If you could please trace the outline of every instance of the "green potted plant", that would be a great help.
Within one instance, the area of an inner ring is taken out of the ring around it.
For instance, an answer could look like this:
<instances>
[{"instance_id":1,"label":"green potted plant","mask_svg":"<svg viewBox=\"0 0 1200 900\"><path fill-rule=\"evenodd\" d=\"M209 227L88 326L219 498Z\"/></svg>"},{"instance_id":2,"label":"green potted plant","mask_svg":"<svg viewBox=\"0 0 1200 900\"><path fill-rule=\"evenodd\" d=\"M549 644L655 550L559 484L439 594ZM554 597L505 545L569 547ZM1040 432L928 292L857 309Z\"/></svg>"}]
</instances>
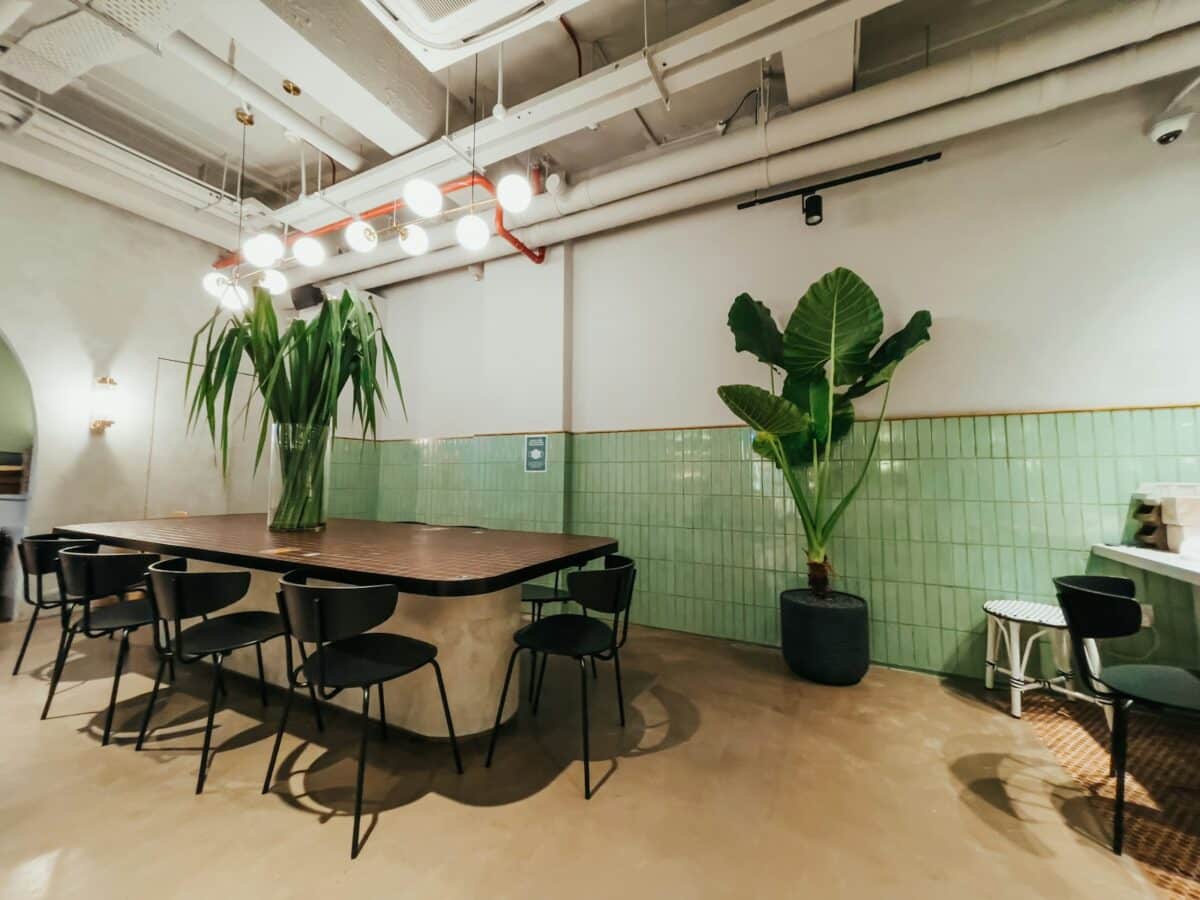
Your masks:
<instances>
[{"instance_id":1,"label":"green potted plant","mask_svg":"<svg viewBox=\"0 0 1200 900\"><path fill-rule=\"evenodd\" d=\"M769 368L771 390L748 384L721 386L717 393L733 413L754 430L753 449L781 470L802 522L808 567L808 588L784 591L781 595L781 639L784 658L796 673L824 683L851 684L862 679L868 664L868 619L865 599L830 589L831 565L827 550L835 529L869 473L886 409L891 380L900 361L929 339L931 313L919 310L902 329L880 343L884 317L875 293L855 272L839 267L812 284L798 302L782 333L768 308L745 293L735 299L727 316L737 350L751 353ZM834 502L831 474L839 462L833 459L832 447L848 435L855 420L854 401L883 386L883 399L865 460L850 475L845 493Z\"/></svg>"},{"instance_id":2,"label":"green potted plant","mask_svg":"<svg viewBox=\"0 0 1200 900\"><path fill-rule=\"evenodd\" d=\"M377 411L386 409L380 377L401 388L395 359L372 303L356 301L348 291L338 300L326 301L312 321L295 318L281 334L270 295L259 287L249 310L234 314L218 326L220 310L199 329L192 342L187 380L190 397L189 427L204 417L215 446L219 437L223 469L228 468L231 407L244 357L252 372L252 387L262 398L255 466L259 465L269 437L271 441L271 471L268 504L269 528L279 531L318 530L326 523L331 449L341 394L350 386L353 415L362 422L364 438L376 431ZM249 404L242 413L249 416Z\"/></svg>"}]
</instances>

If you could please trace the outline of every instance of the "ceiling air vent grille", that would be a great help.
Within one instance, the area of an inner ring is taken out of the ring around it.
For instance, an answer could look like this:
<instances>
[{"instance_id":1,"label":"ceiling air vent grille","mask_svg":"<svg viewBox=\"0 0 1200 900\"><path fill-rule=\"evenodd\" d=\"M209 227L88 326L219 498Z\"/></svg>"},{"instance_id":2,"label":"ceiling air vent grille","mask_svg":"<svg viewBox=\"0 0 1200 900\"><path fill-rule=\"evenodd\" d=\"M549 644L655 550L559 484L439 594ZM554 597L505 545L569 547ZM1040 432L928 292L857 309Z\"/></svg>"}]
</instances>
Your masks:
<instances>
[{"instance_id":1,"label":"ceiling air vent grille","mask_svg":"<svg viewBox=\"0 0 1200 900\"><path fill-rule=\"evenodd\" d=\"M430 71L440 71L455 62L553 19L582 4L586 0L361 0L364 6Z\"/></svg>"}]
</instances>

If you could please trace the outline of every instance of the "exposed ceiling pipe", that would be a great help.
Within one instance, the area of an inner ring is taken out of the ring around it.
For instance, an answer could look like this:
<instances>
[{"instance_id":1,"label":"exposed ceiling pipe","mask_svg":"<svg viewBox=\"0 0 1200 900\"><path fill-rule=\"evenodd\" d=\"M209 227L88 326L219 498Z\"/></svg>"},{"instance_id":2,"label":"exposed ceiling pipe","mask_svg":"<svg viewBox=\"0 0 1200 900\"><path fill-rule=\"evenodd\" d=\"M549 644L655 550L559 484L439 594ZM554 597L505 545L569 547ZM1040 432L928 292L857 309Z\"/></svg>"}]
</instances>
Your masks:
<instances>
[{"instance_id":1,"label":"exposed ceiling pipe","mask_svg":"<svg viewBox=\"0 0 1200 900\"><path fill-rule=\"evenodd\" d=\"M392 197L396 183L417 174L436 182L463 175L470 169L454 151L453 146L474 146L476 164L483 166L509 158L660 98L640 51L510 109L503 120L489 119L479 122L476 133L465 129L450 136L452 142L436 141L377 166L326 191L324 198L352 211L368 208ZM810 38L894 4L898 0L752 0L650 48L664 83L671 93L677 93L759 60L788 45ZM293 227L310 228L326 220L329 206L320 198L306 198L275 210L275 217Z\"/></svg>"},{"instance_id":2,"label":"exposed ceiling pipe","mask_svg":"<svg viewBox=\"0 0 1200 900\"><path fill-rule=\"evenodd\" d=\"M1200 26L1190 26L1139 45L1119 50L970 98L831 140L785 152L520 230L521 238L528 243L553 244L631 224L897 154L1044 113L1192 68L1200 55ZM510 254L512 249L493 241L482 253L471 253L455 248L372 268L353 276L354 285L371 289Z\"/></svg>"},{"instance_id":3,"label":"exposed ceiling pipe","mask_svg":"<svg viewBox=\"0 0 1200 900\"><path fill-rule=\"evenodd\" d=\"M161 49L179 59L250 104L254 108L354 172L364 168L365 159L351 148L332 137L241 73L232 65L212 53L182 32L175 32L163 41Z\"/></svg>"},{"instance_id":4,"label":"exposed ceiling pipe","mask_svg":"<svg viewBox=\"0 0 1200 900\"><path fill-rule=\"evenodd\" d=\"M555 194L538 195L518 220L525 226L602 205L842 135L980 93L1200 21L1200 4L1192 0L1137 0L1107 10L1084 21L1066 24L969 55L777 118L763 127L738 131L662 155L583 181ZM295 273L310 283L348 275L363 266L362 257L338 256L313 269ZM440 226L428 229L431 249L456 245L452 227ZM400 249L388 246L377 251L372 260L380 264L404 258Z\"/></svg>"}]
</instances>

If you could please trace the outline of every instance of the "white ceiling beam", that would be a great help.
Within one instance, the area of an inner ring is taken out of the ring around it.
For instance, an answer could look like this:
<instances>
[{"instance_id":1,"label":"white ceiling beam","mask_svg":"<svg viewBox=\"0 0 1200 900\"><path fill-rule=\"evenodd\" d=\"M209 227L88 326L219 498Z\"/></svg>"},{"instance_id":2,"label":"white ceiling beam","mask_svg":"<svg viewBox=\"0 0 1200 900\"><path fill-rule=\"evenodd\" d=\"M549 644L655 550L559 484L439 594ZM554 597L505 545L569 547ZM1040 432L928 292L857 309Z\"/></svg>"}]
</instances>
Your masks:
<instances>
[{"instance_id":1,"label":"white ceiling beam","mask_svg":"<svg viewBox=\"0 0 1200 900\"><path fill-rule=\"evenodd\" d=\"M225 248L237 245L237 226L145 185L139 180L130 179L82 158L76 154L26 136L0 134L0 162L29 173L203 241Z\"/></svg>"},{"instance_id":2,"label":"white ceiling beam","mask_svg":"<svg viewBox=\"0 0 1200 900\"><path fill-rule=\"evenodd\" d=\"M898 1L890 0L753 0L649 49L669 93L675 94L778 52L787 47L846 25ZM503 120L490 118L451 136L459 146L468 147L475 141L477 163L486 166L659 99L659 93L639 52L510 109ZM359 212L394 197L399 181L420 173L436 182L463 175L468 167L442 142L433 142L326 189L325 194L332 201ZM276 211L277 218L299 228L312 228L328 219L328 206L317 196L309 196Z\"/></svg>"},{"instance_id":3,"label":"white ceiling beam","mask_svg":"<svg viewBox=\"0 0 1200 900\"><path fill-rule=\"evenodd\" d=\"M782 55L789 108L794 110L817 104L849 93L853 90L857 56L858 23L850 23L799 44L784 48Z\"/></svg>"},{"instance_id":4,"label":"white ceiling beam","mask_svg":"<svg viewBox=\"0 0 1200 900\"><path fill-rule=\"evenodd\" d=\"M443 128L444 88L438 80L389 37L370 14L358 4L342 0L319 0L301 5L284 0L211 0L204 5L204 15L256 56L300 86L303 91L373 143L393 156L419 146L439 134Z\"/></svg>"}]
</instances>

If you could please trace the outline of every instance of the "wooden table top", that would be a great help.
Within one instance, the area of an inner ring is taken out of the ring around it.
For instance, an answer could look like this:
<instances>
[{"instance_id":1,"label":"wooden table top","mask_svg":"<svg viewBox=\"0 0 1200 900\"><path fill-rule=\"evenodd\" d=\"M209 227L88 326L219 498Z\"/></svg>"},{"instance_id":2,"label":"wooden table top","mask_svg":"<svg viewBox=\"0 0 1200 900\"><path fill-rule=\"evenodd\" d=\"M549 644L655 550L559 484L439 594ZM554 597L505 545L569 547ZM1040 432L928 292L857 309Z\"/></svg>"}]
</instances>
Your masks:
<instances>
[{"instance_id":1,"label":"wooden table top","mask_svg":"<svg viewBox=\"0 0 1200 900\"><path fill-rule=\"evenodd\" d=\"M493 592L616 552L617 541L606 537L403 524L351 519L330 519L322 532L271 532L262 513L78 524L55 527L55 533L96 539L105 544L283 573L300 567L316 577L351 583L395 583L404 592L438 596L461 596Z\"/></svg>"}]
</instances>

